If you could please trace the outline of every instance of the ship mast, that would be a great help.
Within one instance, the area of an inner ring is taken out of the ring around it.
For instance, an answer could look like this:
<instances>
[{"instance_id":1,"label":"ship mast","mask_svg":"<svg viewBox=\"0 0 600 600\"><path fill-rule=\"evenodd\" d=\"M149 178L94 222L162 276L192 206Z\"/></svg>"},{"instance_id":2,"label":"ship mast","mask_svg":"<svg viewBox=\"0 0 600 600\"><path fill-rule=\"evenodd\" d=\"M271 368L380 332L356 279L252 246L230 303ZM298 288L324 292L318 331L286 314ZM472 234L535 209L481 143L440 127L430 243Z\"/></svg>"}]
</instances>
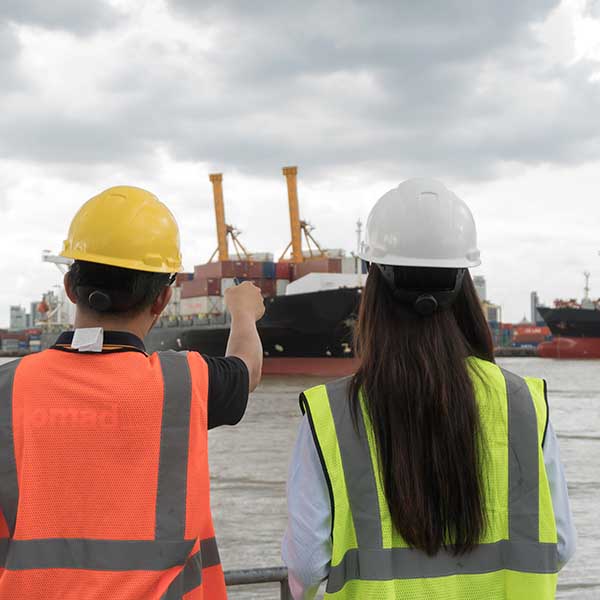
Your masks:
<instances>
[{"instance_id":1,"label":"ship mast","mask_svg":"<svg viewBox=\"0 0 600 600\"><path fill-rule=\"evenodd\" d=\"M357 226L356 232L357 236L357 247L356 252L357 256L360 254L362 241L362 221L359 219L356 224Z\"/></svg>"},{"instance_id":2,"label":"ship mast","mask_svg":"<svg viewBox=\"0 0 600 600\"><path fill-rule=\"evenodd\" d=\"M589 286L590 272L586 271L583 274L585 279L584 296L584 300L588 300L589 298L589 294L590 288Z\"/></svg>"}]
</instances>

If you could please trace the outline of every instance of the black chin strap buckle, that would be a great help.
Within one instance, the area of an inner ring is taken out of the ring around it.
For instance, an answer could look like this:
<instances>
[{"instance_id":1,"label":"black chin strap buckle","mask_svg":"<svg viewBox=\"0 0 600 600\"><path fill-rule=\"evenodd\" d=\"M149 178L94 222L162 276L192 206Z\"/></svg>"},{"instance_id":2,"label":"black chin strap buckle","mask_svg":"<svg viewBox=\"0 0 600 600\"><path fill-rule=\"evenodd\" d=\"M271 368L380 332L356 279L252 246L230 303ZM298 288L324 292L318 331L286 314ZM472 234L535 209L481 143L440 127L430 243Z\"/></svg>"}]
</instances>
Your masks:
<instances>
[{"instance_id":1,"label":"black chin strap buckle","mask_svg":"<svg viewBox=\"0 0 600 600\"><path fill-rule=\"evenodd\" d=\"M429 316L433 314L438 308L438 302L434 296L430 294L420 294L414 302L413 306L416 312L422 316Z\"/></svg>"},{"instance_id":2,"label":"black chin strap buckle","mask_svg":"<svg viewBox=\"0 0 600 600\"><path fill-rule=\"evenodd\" d=\"M89 294L88 299L89 306L93 309L100 312L105 312L109 310L112 305L112 301L110 297L107 293L100 290L94 290Z\"/></svg>"}]
</instances>

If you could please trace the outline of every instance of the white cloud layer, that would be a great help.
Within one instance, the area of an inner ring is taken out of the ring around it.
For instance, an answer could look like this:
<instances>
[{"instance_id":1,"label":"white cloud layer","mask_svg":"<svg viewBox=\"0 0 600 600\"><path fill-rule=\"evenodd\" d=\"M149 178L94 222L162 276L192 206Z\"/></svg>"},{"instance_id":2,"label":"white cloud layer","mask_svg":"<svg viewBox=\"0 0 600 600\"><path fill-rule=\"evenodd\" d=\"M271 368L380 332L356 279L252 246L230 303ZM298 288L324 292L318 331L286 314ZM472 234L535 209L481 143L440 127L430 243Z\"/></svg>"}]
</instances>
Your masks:
<instances>
[{"instance_id":1,"label":"white cloud layer","mask_svg":"<svg viewBox=\"0 0 600 600\"><path fill-rule=\"evenodd\" d=\"M13 0L0 6L0 227L0 324L8 322L8 305L34 299L60 279L39 257L43 248L59 249L72 215L84 200L111 184L130 183L151 189L167 202L180 220L187 267L207 259L216 244L208 172L224 171L228 219L243 228L247 245L256 251L283 249L289 236L284 182L279 168L287 163L300 165L302 213L318 226L317 235L327 246L354 248L354 223L383 192L407 177L427 174L445 180L472 206L478 222L491 298L502 303L507 320L520 319L527 309L529 290L536 289L545 300L580 294L584 267L598 273L595 291L600 296L598 170L600 163L600 44L599 3L576 0L406 2L295 2L91 1L83 4L74 0L45 3Z\"/></svg>"}]
</instances>

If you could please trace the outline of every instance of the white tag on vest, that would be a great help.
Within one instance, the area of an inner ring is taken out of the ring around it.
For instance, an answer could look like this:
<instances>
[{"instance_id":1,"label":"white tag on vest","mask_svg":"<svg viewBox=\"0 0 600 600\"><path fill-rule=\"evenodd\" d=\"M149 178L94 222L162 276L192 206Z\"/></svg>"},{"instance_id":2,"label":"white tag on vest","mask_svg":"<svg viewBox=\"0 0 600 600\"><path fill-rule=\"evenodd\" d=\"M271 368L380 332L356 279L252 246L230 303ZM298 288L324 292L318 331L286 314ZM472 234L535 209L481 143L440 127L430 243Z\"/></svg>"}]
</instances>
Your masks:
<instances>
[{"instance_id":1,"label":"white tag on vest","mask_svg":"<svg viewBox=\"0 0 600 600\"><path fill-rule=\"evenodd\" d=\"M101 352L103 347L104 332L103 328L97 327L99 328L80 328L75 330L71 344L71 347L80 351L81 352Z\"/></svg>"}]
</instances>

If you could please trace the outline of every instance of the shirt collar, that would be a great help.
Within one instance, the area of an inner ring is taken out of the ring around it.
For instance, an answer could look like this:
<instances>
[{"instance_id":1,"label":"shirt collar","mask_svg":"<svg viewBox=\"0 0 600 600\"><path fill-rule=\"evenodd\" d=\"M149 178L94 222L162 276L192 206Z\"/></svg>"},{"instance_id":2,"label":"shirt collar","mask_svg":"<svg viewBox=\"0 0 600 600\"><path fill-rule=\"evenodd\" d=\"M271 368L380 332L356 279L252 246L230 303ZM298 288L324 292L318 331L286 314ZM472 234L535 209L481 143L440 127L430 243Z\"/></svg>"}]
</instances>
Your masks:
<instances>
[{"instance_id":1,"label":"shirt collar","mask_svg":"<svg viewBox=\"0 0 600 600\"><path fill-rule=\"evenodd\" d=\"M138 337L130 332L114 331L105 331L104 336L102 353L110 352L137 351L146 353L144 342ZM53 349L75 352L78 351L70 347L75 331L67 331L60 334L53 347Z\"/></svg>"}]
</instances>

